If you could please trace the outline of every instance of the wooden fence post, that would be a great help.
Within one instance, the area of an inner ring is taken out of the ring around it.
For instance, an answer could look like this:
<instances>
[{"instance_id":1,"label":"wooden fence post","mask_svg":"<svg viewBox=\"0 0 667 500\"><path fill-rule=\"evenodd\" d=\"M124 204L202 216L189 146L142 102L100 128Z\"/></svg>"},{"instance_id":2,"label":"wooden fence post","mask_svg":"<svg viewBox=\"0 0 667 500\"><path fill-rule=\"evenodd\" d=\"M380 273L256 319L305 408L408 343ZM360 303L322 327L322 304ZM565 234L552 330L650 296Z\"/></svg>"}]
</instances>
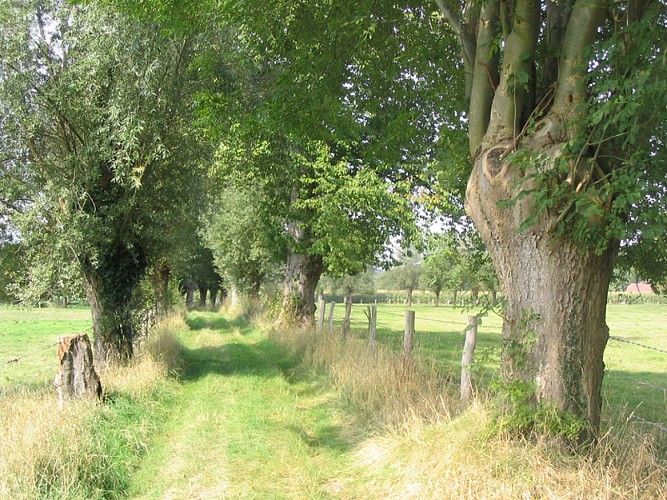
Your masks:
<instances>
[{"instance_id":1,"label":"wooden fence post","mask_svg":"<svg viewBox=\"0 0 667 500\"><path fill-rule=\"evenodd\" d=\"M320 298L318 305L319 310L318 313L317 331L322 333L324 326L325 312L326 304L324 300L325 299Z\"/></svg>"},{"instance_id":2,"label":"wooden fence post","mask_svg":"<svg viewBox=\"0 0 667 500\"><path fill-rule=\"evenodd\" d=\"M372 306L367 306L367 314L369 321L369 345L372 349L376 347L376 339L377 333L376 329L377 319L377 306L376 305Z\"/></svg>"},{"instance_id":3,"label":"wooden fence post","mask_svg":"<svg viewBox=\"0 0 667 500\"><path fill-rule=\"evenodd\" d=\"M403 347L404 347L403 354L403 368L402 379L406 376L411 364L414 343L415 331L415 311L409 310L405 310L405 327Z\"/></svg>"},{"instance_id":4,"label":"wooden fence post","mask_svg":"<svg viewBox=\"0 0 667 500\"><path fill-rule=\"evenodd\" d=\"M332 301L330 304L330 307L328 321L328 328L329 334L333 334L334 313L334 311L336 303Z\"/></svg>"},{"instance_id":5,"label":"wooden fence post","mask_svg":"<svg viewBox=\"0 0 667 500\"><path fill-rule=\"evenodd\" d=\"M65 398L73 397L77 398L86 397L99 399L102 395L102 385L94 367L92 350L89 337L85 334L75 336L59 337L58 349L59 367L54 383L59 397L61 407Z\"/></svg>"},{"instance_id":6,"label":"wooden fence post","mask_svg":"<svg viewBox=\"0 0 667 500\"><path fill-rule=\"evenodd\" d=\"M344 318L342 324L342 333L344 338L346 338L350 332L351 327L350 323L350 319L352 304L351 298L347 297L345 303L345 313Z\"/></svg>"},{"instance_id":7,"label":"wooden fence post","mask_svg":"<svg viewBox=\"0 0 667 500\"><path fill-rule=\"evenodd\" d=\"M477 320L476 316L469 316L463 355L462 360L461 385L461 400L466 401L472 398L472 388L471 367L473 362L473 358L477 335Z\"/></svg>"}]
</instances>

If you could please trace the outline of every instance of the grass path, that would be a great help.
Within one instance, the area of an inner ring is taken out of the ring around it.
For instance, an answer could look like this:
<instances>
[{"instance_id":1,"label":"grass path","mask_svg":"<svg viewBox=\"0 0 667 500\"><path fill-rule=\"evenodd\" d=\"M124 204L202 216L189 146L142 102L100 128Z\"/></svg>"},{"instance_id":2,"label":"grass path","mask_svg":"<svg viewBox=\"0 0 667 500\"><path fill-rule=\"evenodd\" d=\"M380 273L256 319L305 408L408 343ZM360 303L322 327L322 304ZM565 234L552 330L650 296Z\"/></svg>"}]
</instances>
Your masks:
<instances>
[{"instance_id":1,"label":"grass path","mask_svg":"<svg viewBox=\"0 0 667 500\"><path fill-rule=\"evenodd\" d=\"M197 498L335 498L345 485L345 471L349 464L348 452L355 443L345 435L345 414L337 407L336 398L317 378L293 373L294 361L250 325L232 321L211 313L194 313L189 320L191 331L184 336L186 369L175 405L160 437L150 445L148 454L136 476L132 491L133 498L192 499Z\"/></svg>"}]
</instances>

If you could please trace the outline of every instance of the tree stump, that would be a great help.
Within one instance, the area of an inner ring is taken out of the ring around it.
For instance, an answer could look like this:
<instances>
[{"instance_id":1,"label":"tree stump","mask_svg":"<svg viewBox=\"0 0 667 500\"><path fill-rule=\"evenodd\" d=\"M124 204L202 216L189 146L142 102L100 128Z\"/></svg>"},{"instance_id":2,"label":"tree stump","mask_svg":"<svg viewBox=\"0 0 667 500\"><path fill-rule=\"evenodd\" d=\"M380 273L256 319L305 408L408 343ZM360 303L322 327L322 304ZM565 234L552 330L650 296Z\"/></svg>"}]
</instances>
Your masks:
<instances>
[{"instance_id":1,"label":"tree stump","mask_svg":"<svg viewBox=\"0 0 667 500\"><path fill-rule=\"evenodd\" d=\"M102 398L102 387L99 377L94 368L92 348L88 335L82 334L76 336L60 337L58 346L59 368L54 383L58 393L61 406L65 398Z\"/></svg>"}]
</instances>

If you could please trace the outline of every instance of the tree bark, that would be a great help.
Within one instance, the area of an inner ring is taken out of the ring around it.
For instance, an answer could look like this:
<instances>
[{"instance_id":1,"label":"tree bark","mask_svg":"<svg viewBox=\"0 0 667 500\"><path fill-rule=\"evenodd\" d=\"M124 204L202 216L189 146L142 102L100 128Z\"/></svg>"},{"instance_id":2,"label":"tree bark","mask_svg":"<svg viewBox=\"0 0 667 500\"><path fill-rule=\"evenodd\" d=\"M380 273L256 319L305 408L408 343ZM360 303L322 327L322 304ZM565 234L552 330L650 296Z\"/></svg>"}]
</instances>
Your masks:
<instances>
[{"instance_id":1,"label":"tree bark","mask_svg":"<svg viewBox=\"0 0 667 500\"><path fill-rule=\"evenodd\" d=\"M155 297L156 309L158 317L165 317L169 312L169 290L170 268L164 261L158 268L155 274L154 281Z\"/></svg>"},{"instance_id":2,"label":"tree bark","mask_svg":"<svg viewBox=\"0 0 667 500\"><path fill-rule=\"evenodd\" d=\"M435 293L435 307L438 307L439 305L440 299L440 295L441 291L439 290L438 289Z\"/></svg>"},{"instance_id":3,"label":"tree bark","mask_svg":"<svg viewBox=\"0 0 667 500\"><path fill-rule=\"evenodd\" d=\"M130 312L130 298L121 303L106 294L108 287L104 285L102 278L91 271L84 273L84 286L88 303L91 309L93 325L95 359L98 366L104 366L111 361L124 361L132 357L133 351L133 345L134 329Z\"/></svg>"},{"instance_id":4,"label":"tree bark","mask_svg":"<svg viewBox=\"0 0 667 500\"><path fill-rule=\"evenodd\" d=\"M199 304L202 308L206 306L208 290L208 287L199 285L201 286L198 286L199 296Z\"/></svg>"},{"instance_id":5,"label":"tree bark","mask_svg":"<svg viewBox=\"0 0 667 500\"><path fill-rule=\"evenodd\" d=\"M503 326L504 350L502 360L503 375L509 379L520 379L534 383L536 400L560 410L587 419L593 433L599 428L601 405L601 386L604 370L603 353L608 337L608 329L605 322L607 294L618 246L612 242L601 255L579 248L564 235L557 236L549 231L559 213L547 214L526 229L518 230L521 224L534 209L530 195L505 208L499 207L497 202L515 197L517 189L530 189L526 184L519 188L521 171L501 156L509 146L505 144L492 147L477 157L466 193L466 210L474 221L492 257L500 283L500 290L508 303ZM534 150L539 149L535 144L521 144Z\"/></svg>"},{"instance_id":6,"label":"tree bark","mask_svg":"<svg viewBox=\"0 0 667 500\"><path fill-rule=\"evenodd\" d=\"M186 305L189 309L194 306L194 292L196 288L196 285L192 279L188 278L185 283L186 295Z\"/></svg>"},{"instance_id":7,"label":"tree bark","mask_svg":"<svg viewBox=\"0 0 667 500\"><path fill-rule=\"evenodd\" d=\"M61 407L65 398L86 398L101 399L103 391L99 377L94 367L92 350L90 342L86 333L81 335L64 337L59 338L58 350L59 364L58 372L55 379L54 384L58 393Z\"/></svg>"},{"instance_id":8,"label":"tree bark","mask_svg":"<svg viewBox=\"0 0 667 500\"><path fill-rule=\"evenodd\" d=\"M278 322L288 322L302 320L309 322L314 321L316 288L323 271L323 261L321 256L300 254L290 252L288 256L282 307Z\"/></svg>"},{"instance_id":9,"label":"tree bark","mask_svg":"<svg viewBox=\"0 0 667 500\"><path fill-rule=\"evenodd\" d=\"M413 298L413 290L412 288L408 288L407 291L407 303L408 307L410 307L412 306Z\"/></svg>"}]
</instances>

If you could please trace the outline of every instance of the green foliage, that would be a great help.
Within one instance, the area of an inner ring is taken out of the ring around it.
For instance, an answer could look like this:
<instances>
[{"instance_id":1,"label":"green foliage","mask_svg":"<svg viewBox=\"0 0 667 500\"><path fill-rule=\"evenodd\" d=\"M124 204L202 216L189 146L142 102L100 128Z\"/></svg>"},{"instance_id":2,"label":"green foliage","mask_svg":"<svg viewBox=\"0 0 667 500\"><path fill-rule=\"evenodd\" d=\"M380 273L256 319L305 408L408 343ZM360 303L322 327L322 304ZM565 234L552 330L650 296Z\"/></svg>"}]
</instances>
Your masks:
<instances>
[{"instance_id":1,"label":"green foliage","mask_svg":"<svg viewBox=\"0 0 667 500\"><path fill-rule=\"evenodd\" d=\"M136 21L98 5L72 6L60 1L4 2L0 19L1 41L0 112L5 140L0 146L5 174L0 180L0 197L7 206L12 228L17 232L26 256L32 263L20 287L24 298L39 296L54 283L76 283L83 277L98 294L110 326L127 318L132 293L151 263L163 260L177 241L187 240L190 215L186 204L196 201L194 181L200 171L200 160L206 151L192 133L191 79L186 66L196 42L189 38L162 35L150 24Z\"/></svg>"},{"instance_id":2,"label":"green foliage","mask_svg":"<svg viewBox=\"0 0 667 500\"><path fill-rule=\"evenodd\" d=\"M664 180L667 175L667 155L663 138L667 129L667 90L664 84L667 72L660 42L665 23L665 12L656 5L647 7L645 15L627 26L613 25L603 31L589 53L593 69L588 76L589 96L577 111L579 117L567 126L567 133L572 137L555 157L553 151L519 149L508 159L523 171L523 175L515 186L513 198L500 203L501 208L511 206L529 197L532 209L520 226L524 230L545 219L549 230L554 236L567 238L584 250L591 249L600 254L615 241L623 241L621 260L628 268L639 263L653 258L663 263L662 246L654 244L667 230L665 211ZM666 276L667 268L661 264L645 270L644 275L658 281ZM534 123L527 123L526 130L529 136Z\"/></svg>"},{"instance_id":3,"label":"green foliage","mask_svg":"<svg viewBox=\"0 0 667 500\"><path fill-rule=\"evenodd\" d=\"M216 265L222 274L228 287L233 286L240 292L257 296L264 281L276 272L276 261L284 261L284 251L281 252L271 235L276 229L270 225L270 218L265 216L262 210L266 208L257 193L243 187L229 186L219 192L207 218L207 223L204 228L204 236L208 246L212 251Z\"/></svg>"},{"instance_id":4,"label":"green foliage","mask_svg":"<svg viewBox=\"0 0 667 500\"><path fill-rule=\"evenodd\" d=\"M535 387L533 383L516 379L509 381L491 383L491 390L496 394L494 419L489 430L493 434L508 434L513 436L532 437L548 436L562 438L565 443L576 444L579 440L588 430L588 425L584 418L567 412L561 412L546 404L535 402Z\"/></svg>"}]
</instances>

